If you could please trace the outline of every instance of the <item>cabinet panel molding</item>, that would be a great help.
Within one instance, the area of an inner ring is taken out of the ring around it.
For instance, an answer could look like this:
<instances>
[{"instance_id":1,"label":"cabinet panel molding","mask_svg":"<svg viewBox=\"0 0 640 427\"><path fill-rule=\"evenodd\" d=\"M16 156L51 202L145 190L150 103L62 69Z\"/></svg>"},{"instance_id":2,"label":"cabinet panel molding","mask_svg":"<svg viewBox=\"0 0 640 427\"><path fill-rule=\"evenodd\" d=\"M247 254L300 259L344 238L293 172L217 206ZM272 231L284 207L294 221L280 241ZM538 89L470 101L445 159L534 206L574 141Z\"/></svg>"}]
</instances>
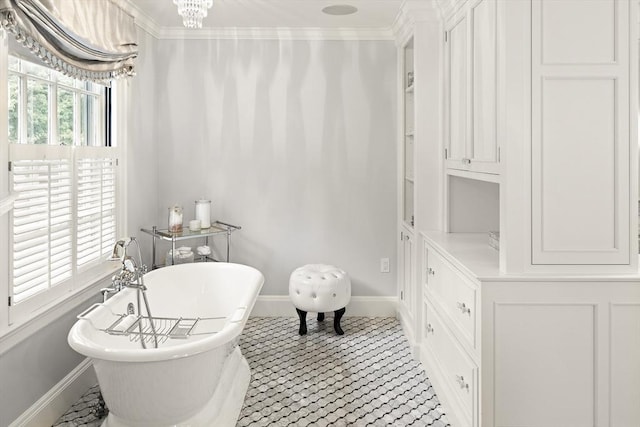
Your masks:
<instances>
[{"instance_id":1,"label":"cabinet panel molding","mask_svg":"<svg viewBox=\"0 0 640 427\"><path fill-rule=\"evenodd\" d=\"M533 15L539 19L541 43L542 47L541 56L541 62L546 65L569 64L612 64L617 60L618 0L596 0L592 1L576 0L541 0L533 2Z\"/></svg>"},{"instance_id":2,"label":"cabinet panel molding","mask_svg":"<svg viewBox=\"0 0 640 427\"><path fill-rule=\"evenodd\" d=\"M495 425L506 426L524 425L539 427L552 425L573 426L595 425L596 416L595 411L597 384L597 343L596 330L597 308L594 304L500 303L493 305L495 322L494 339L494 399ZM557 396L564 396L562 403L557 401ZM547 389L552 383L553 392Z\"/></svg>"},{"instance_id":3,"label":"cabinet panel molding","mask_svg":"<svg viewBox=\"0 0 640 427\"><path fill-rule=\"evenodd\" d=\"M448 159L461 159L466 156L467 134L467 115L468 105L467 86L468 82L467 55L467 44L468 42L466 17L463 16L456 22L448 32L448 50L447 48L449 77L448 82L449 89L448 122Z\"/></svg>"},{"instance_id":4,"label":"cabinet panel molding","mask_svg":"<svg viewBox=\"0 0 640 427\"><path fill-rule=\"evenodd\" d=\"M472 65L473 69L472 76L472 97L473 101L472 118L472 140L470 157L473 161L490 162L497 162L497 143L496 136L497 126L496 93L497 84L496 43L496 2L488 0L483 0L472 7Z\"/></svg>"},{"instance_id":5,"label":"cabinet panel molding","mask_svg":"<svg viewBox=\"0 0 640 427\"><path fill-rule=\"evenodd\" d=\"M610 304L610 328L609 332L611 342L610 353L609 416L609 426L614 427L623 427L633 425L640 419L640 389L638 385L640 381L640 303L617 304Z\"/></svg>"},{"instance_id":6,"label":"cabinet panel molding","mask_svg":"<svg viewBox=\"0 0 640 427\"><path fill-rule=\"evenodd\" d=\"M617 158L619 147L617 132L617 85L615 79L585 78L546 78L542 80L539 131L534 141L533 163L534 217L534 262L547 263L566 263L562 256L556 256L558 252L579 253L610 253L617 255L623 242L619 238L619 222L624 219L616 189L617 175L621 166ZM583 263L597 262L599 258L584 256Z\"/></svg>"}]
</instances>

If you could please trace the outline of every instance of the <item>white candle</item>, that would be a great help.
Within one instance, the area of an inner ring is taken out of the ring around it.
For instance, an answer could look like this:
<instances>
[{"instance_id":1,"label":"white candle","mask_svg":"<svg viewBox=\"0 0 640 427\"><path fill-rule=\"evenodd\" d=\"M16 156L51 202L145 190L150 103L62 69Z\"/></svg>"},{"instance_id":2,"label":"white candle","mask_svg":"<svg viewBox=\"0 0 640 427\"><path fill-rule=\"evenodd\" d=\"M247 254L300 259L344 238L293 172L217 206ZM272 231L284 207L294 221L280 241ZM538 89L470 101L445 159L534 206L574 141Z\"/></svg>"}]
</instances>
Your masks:
<instances>
[{"instance_id":1,"label":"white candle","mask_svg":"<svg viewBox=\"0 0 640 427\"><path fill-rule=\"evenodd\" d=\"M196 220L190 220L189 223L189 229L192 231L199 231L201 228L201 221L198 219L194 219Z\"/></svg>"},{"instance_id":2,"label":"white candle","mask_svg":"<svg viewBox=\"0 0 640 427\"><path fill-rule=\"evenodd\" d=\"M204 230L211 226L210 222L211 212L211 200L196 200L196 219L200 220L201 226Z\"/></svg>"}]
</instances>

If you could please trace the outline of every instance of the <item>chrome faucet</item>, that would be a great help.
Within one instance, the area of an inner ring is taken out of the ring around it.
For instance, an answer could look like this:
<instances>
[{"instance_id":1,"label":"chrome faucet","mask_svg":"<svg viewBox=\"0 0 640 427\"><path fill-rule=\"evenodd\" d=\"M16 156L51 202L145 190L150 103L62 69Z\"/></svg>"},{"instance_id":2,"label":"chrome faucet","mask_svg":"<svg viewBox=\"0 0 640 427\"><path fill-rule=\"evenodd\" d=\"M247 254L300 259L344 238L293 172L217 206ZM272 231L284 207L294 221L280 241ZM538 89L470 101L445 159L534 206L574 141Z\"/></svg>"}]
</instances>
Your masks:
<instances>
[{"instance_id":1,"label":"chrome faucet","mask_svg":"<svg viewBox=\"0 0 640 427\"><path fill-rule=\"evenodd\" d=\"M143 264L140 246L135 237L128 237L130 238L118 240L113 247L112 253L108 260L113 261L120 261L122 264L121 270L111 277L112 285L106 288L102 288L100 291L103 295L103 302L106 302L110 295L117 293L125 287L129 287L146 290L146 288L143 283L142 277L147 271L147 267ZM132 257L127 254L127 249L132 243L136 244L138 263Z\"/></svg>"}]
</instances>

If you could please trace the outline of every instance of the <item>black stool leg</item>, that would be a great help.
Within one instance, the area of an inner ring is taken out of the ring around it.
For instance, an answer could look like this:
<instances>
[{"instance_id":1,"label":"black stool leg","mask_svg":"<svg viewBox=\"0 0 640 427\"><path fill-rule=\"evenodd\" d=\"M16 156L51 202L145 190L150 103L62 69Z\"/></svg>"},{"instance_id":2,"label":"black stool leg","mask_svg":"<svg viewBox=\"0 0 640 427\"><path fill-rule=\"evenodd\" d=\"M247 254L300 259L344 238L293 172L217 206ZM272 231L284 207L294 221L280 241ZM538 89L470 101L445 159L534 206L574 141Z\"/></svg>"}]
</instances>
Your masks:
<instances>
[{"instance_id":1,"label":"black stool leg","mask_svg":"<svg viewBox=\"0 0 640 427\"><path fill-rule=\"evenodd\" d=\"M334 327L335 331L338 335L342 335L345 333L344 332L341 328L340 323L341 319L344 314L346 310L345 308L342 308L334 312Z\"/></svg>"},{"instance_id":2,"label":"black stool leg","mask_svg":"<svg viewBox=\"0 0 640 427\"><path fill-rule=\"evenodd\" d=\"M296 310L298 314L300 320L299 335L305 335L307 332L306 322L306 318L307 312L301 310L296 308Z\"/></svg>"},{"instance_id":3,"label":"black stool leg","mask_svg":"<svg viewBox=\"0 0 640 427\"><path fill-rule=\"evenodd\" d=\"M318 313L317 318L318 321L324 321L325 317L325 314L323 313Z\"/></svg>"}]
</instances>

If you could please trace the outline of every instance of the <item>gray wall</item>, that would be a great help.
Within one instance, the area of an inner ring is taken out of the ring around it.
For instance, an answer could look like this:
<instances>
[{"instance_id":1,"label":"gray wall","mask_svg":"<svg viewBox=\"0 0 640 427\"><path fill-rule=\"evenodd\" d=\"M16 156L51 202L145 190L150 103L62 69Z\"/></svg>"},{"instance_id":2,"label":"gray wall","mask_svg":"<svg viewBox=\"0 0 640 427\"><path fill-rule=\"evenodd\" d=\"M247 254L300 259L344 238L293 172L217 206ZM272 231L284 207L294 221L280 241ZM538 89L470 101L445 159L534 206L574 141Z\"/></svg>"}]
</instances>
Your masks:
<instances>
[{"instance_id":1,"label":"gray wall","mask_svg":"<svg viewBox=\"0 0 640 427\"><path fill-rule=\"evenodd\" d=\"M0 356L0 426L7 426L18 417L76 367L85 358L69 347L67 343L67 334L76 320L76 316L87 306L99 300L93 299L85 304L80 305L10 349Z\"/></svg>"},{"instance_id":2,"label":"gray wall","mask_svg":"<svg viewBox=\"0 0 640 427\"><path fill-rule=\"evenodd\" d=\"M213 218L243 226L232 238L232 261L253 265L265 274L266 280L262 295L287 295L290 271L306 263L331 263L346 269L352 277L354 295L378 296L395 294L395 264L390 275L379 272L380 257L396 261L396 126L396 48L392 41L352 41L162 40L155 45L156 147L158 154L158 224L166 227L167 206L177 203L185 207L185 222L194 217L194 200L204 196L211 199Z\"/></svg>"},{"instance_id":3,"label":"gray wall","mask_svg":"<svg viewBox=\"0 0 640 427\"><path fill-rule=\"evenodd\" d=\"M143 249L144 262L150 266L151 237L140 232L140 228L149 228L156 222L158 199L158 150L157 146L158 124L156 115L157 103L157 75L153 52L155 44L160 43L141 29L138 34L138 40L140 52L136 65L137 75L128 82L130 86L128 104L128 113L127 124L128 129L127 154L127 181L125 190L127 203L127 229L125 233L129 236L136 236Z\"/></svg>"}]
</instances>

